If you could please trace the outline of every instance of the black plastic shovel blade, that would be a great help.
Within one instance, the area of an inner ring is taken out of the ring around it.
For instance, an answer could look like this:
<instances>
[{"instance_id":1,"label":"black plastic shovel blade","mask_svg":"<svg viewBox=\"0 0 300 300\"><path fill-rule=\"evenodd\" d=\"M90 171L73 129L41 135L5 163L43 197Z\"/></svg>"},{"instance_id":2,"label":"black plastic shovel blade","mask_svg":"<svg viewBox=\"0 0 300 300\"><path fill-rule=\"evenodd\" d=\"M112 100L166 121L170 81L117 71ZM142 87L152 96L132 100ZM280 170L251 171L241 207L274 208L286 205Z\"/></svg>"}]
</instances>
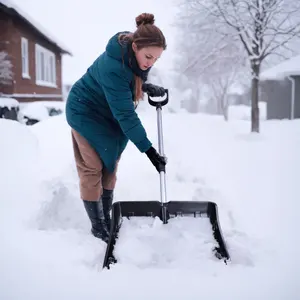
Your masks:
<instances>
[{"instance_id":1,"label":"black plastic shovel blade","mask_svg":"<svg viewBox=\"0 0 300 300\"><path fill-rule=\"evenodd\" d=\"M223 259L225 263L230 259L229 253L223 236L219 220L217 204L213 202L199 201L171 201L166 204L167 208L168 218L179 216L202 217L208 217L210 221L212 228L212 232L217 244L214 250L216 258Z\"/></svg>"},{"instance_id":2,"label":"black plastic shovel blade","mask_svg":"<svg viewBox=\"0 0 300 300\"><path fill-rule=\"evenodd\" d=\"M111 263L116 263L117 261L113 253L116 242L123 217L127 217L129 218L133 216L138 217L158 217L163 221L162 215L163 207L159 201L136 201L130 202L117 202L113 204L112 211L112 216L110 238L107 247L103 265L103 268L109 268ZM170 201L164 204L166 209L167 219L180 216L197 217L208 217L212 227L212 232L218 246L214 250L216 257L220 259L224 259L225 262L230 259L226 245L222 235L221 228L219 224L217 205L211 202L181 201Z\"/></svg>"},{"instance_id":3,"label":"black plastic shovel blade","mask_svg":"<svg viewBox=\"0 0 300 300\"><path fill-rule=\"evenodd\" d=\"M112 207L111 227L110 236L107 247L103 265L103 268L107 267L108 268L111 263L116 263L117 261L113 254L115 244L118 237L119 230L122 224L122 218L127 217L129 218L134 216L137 217L159 217L161 220L161 203L158 201L123 201L125 202L119 201L121 202L115 202Z\"/></svg>"}]
</instances>

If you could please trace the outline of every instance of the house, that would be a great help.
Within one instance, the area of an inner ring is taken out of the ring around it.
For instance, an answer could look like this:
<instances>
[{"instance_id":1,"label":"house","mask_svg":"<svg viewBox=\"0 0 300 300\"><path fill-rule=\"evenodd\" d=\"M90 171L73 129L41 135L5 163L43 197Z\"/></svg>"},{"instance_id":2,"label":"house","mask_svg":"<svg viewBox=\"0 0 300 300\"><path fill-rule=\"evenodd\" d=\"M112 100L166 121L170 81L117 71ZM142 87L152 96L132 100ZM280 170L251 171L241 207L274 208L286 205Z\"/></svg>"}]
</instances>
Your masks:
<instances>
[{"instance_id":1,"label":"house","mask_svg":"<svg viewBox=\"0 0 300 300\"><path fill-rule=\"evenodd\" d=\"M299 55L285 61L263 72L260 77L260 93L261 101L265 101L267 105L266 119L291 119L300 118L300 55Z\"/></svg>"},{"instance_id":2,"label":"house","mask_svg":"<svg viewBox=\"0 0 300 300\"><path fill-rule=\"evenodd\" d=\"M14 98L20 102L27 102L40 100L47 101L53 100L58 101L63 101L62 78L62 55L72 55L71 52L48 33L29 16L9 0L0 0L0 61L0 66L6 66L6 78L0 78L0 97ZM7 70L9 65L11 65L11 69ZM12 71L11 75L8 71Z\"/></svg>"}]
</instances>

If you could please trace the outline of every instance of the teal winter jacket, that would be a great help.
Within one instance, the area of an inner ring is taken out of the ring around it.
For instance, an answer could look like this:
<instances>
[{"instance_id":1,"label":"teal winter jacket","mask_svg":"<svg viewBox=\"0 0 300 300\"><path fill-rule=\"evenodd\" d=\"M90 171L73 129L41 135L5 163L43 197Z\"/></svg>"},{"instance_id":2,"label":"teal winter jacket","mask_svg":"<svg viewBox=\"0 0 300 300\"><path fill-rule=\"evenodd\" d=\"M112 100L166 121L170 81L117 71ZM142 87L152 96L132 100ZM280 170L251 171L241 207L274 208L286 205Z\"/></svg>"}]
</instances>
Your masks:
<instances>
[{"instance_id":1,"label":"teal winter jacket","mask_svg":"<svg viewBox=\"0 0 300 300\"><path fill-rule=\"evenodd\" d=\"M134 101L134 75L129 65L127 47L120 45L118 41L119 32L109 40L104 53L99 56L87 70L85 74L73 85L68 97L66 105L66 117L68 124L87 140L96 151L100 157L104 165L110 172L114 171L117 161L124 150L129 140L134 143L141 153L147 151L152 145L148 138L145 130L135 110Z\"/></svg>"}]
</instances>

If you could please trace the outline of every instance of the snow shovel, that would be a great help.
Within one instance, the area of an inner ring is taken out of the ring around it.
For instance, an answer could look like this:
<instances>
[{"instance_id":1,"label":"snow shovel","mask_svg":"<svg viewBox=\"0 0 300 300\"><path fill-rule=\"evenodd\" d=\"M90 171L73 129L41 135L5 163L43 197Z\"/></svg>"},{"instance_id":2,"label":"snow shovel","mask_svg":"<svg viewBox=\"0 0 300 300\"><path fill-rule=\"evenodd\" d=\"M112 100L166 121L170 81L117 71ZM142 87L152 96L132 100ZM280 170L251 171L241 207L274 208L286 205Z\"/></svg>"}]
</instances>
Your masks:
<instances>
[{"instance_id":1,"label":"snow shovel","mask_svg":"<svg viewBox=\"0 0 300 300\"><path fill-rule=\"evenodd\" d=\"M170 219L178 216L201 217L205 217L209 218L212 230L212 233L217 245L213 250L214 254L218 259L223 260L226 264L230 257L224 240L219 222L218 211L216 203L212 202L198 201L167 201L166 191L165 166L162 166L159 173L160 177L160 201L119 201L114 203L112 207L110 238L107 246L103 264L103 268L110 268L110 265L118 262L114 255L114 248L118 238L119 231L122 225L122 219L125 217L129 219L132 217L157 217L161 219L163 224L167 224ZM160 155L164 155L163 135L162 126L162 107L168 103L169 99L168 89L165 89L166 98L159 101L151 100L156 96L147 89L147 84L143 84L143 90L147 93L149 104L156 107L157 115L158 139L159 151Z\"/></svg>"}]
</instances>

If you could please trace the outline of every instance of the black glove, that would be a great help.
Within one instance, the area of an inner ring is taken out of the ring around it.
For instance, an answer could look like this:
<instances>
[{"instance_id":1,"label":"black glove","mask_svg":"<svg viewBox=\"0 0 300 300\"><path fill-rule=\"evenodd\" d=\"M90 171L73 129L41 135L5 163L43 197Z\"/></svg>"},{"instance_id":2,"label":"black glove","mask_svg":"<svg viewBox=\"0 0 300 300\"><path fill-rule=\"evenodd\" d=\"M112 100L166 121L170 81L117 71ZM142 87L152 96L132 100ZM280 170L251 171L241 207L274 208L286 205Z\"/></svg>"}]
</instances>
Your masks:
<instances>
[{"instance_id":1,"label":"black glove","mask_svg":"<svg viewBox=\"0 0 300 300\"><path fill-rule=\"evenodd\" d=\"M165 166L167 162L166 158L158 153L155 148L151 147L145 152L148 157L152 163L155 167L158 172L163 171L165 171Z\"/></svg>"},{"instance_id":2,"label":"black glove","mask_svg":"<svg viewBox=\"0 0 300 300\"><path fill-rule=\"evenodd\" d=\"M159 86L148 83L149 84L145 83L142 86L142 90L147 93L150 97L162 97L164 96L166 92L164 88Z\"/></svg>"}]
</instances>

